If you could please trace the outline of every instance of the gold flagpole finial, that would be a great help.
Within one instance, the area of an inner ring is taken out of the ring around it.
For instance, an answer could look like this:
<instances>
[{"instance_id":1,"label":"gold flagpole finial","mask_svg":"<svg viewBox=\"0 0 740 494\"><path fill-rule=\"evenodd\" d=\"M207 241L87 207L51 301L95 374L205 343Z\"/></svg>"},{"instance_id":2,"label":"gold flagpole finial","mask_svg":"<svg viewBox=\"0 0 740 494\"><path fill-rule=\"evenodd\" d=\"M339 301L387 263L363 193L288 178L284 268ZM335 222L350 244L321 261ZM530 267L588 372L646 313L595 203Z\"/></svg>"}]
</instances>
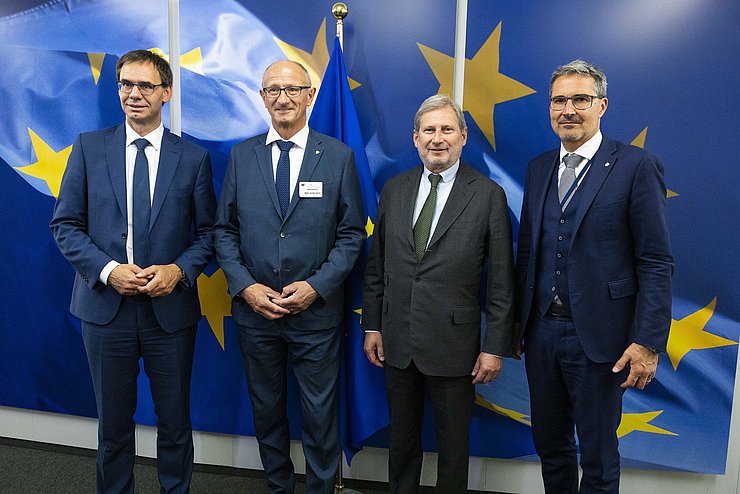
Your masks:
<instances>
[{"instance_id":1,"label":"gold flagpole finial","mask_svg":"<svg viewBox=\"0 0 740 494\"><path fill-rule=\"evenodd\" d=\"M343 48L343 20L347 17L348 13L348 9L345 3L338 2L333 5L332 10L332 14L336 20L336 36L339 37L340 43Z\"/></svg>"}]
</instances>

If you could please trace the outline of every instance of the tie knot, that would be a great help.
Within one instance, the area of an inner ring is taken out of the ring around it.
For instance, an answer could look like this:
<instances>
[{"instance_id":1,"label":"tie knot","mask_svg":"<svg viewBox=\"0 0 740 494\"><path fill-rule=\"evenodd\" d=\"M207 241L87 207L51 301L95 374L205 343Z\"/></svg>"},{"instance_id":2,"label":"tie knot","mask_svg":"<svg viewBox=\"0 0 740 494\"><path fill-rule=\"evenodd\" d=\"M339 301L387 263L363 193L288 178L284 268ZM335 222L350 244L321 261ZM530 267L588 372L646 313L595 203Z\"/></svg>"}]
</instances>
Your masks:
<instances>
[{"instance_id":1,"label":"tie knot","mask_svg":"<svg viewBox=\"0 0 740 494\"><path fill-rule=\"evenodd\" d=\"M431 183L431 187L435 189L436 189L441 179L441 175L437 174L431 174L427 177Z\"/></svg>"},{"instance_id":2,"label":"tie knot","mask_svg":"<svg viewBox=\"0 0 740 494\"><path fill-rule=\"evenodd\" d=\"M281 152L289 151L294 145L294 143L290 141L276 140L278 141L275 141Z\"/></svg>"},{"instance_id":3,"label":"tie knot","mask_svg":"<svg viewBox=\"0 0 740 494\"><path fill-rule=\"evenodd\" d=\"M567 168L575 169L582 160L582 158L580 155L573 153L564 156L563 160Z\"/></svg>"},{"instance_id":4,"label":"tie knot","mask_svg":"<svg viewBox=\"0 0 740 494\"><path fill-rule=\"evenodd\" d=\"M139 151L141 151L151 144L148 140L143 138L140 138L133 141L133 142Z\"/></svg>"}]
</instances>

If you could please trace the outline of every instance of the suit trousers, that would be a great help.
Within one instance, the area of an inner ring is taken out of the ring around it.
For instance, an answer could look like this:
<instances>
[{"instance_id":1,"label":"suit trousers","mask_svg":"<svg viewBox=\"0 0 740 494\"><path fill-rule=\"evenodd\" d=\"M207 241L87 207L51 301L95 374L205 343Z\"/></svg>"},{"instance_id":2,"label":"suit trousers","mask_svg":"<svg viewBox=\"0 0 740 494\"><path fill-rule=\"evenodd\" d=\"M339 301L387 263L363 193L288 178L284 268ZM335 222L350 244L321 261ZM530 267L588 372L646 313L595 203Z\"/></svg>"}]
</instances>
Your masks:
<instances>
[{"instance_id":1,"label":"suit trousers","mask_svg":"<svg viewBox=\"0 0 740 494\"><path fill-rule=\"evenodd\" d=\"M620 464L616 431L621 419L623 390L620 386L628 372L612 373L613 363L595 363L588 358L582 348L572 321L568 318L543 316L534 308L525 344L525 363L530 392L532 428L535 447L542 463L542 473L546 494L607 493L619 494ZM576 444L573 428L577 429L581 458L580 463L583 473L579 488Z\"/></svg>"},{"instance_id":2,"label":"suit trousers","mask_svg":"<svg viewBox=\"0 0 740 494\"><path fill-rule=\"evenodd\" d=\"M436 438L438 447L438 470L436 491L442 494L455 494L467 492L470 434L470 424L474 399L473 376L448 377L424 375L413 362L406 368L402 369L386 365L386 383L390 422L389 485L391 494L419 493L419 488L423 455L422 446L422 431L425 395L425 389L429 392L434 413Z\"/></svg>"},{"instance_id":3,"label":"suit trousers","mask_svg":"<svg viewBox=\"0 0 740 494\"><path fill-rule=\"evenodd\" d=\"M137 404L137 379L139 372L139 359L143 357L144 369L149 379L157 422L157 468L162 493L189 493L193 462L193 448L190 412L190 389L196 325L168 334L158 324L152 308L151 299L143 294L131 297L124 297L115 318L105 326L82 322L83 338L92 376L99 420L96 468L97 493L133 493L135 486L133 472L135 453L135 426L133 417Z\"/></svg>"},{"instance_id":4,"label":"suit trousers","mask_svg":"<svg viewBox=\"0 0 740 494\"><path fill-rule=\"evenodd\" d=\"M302 441L306 464L306 491L312 494L333 493L340 454L338 423L338 383L340 334L338 328L310 330L292 328L283 318L268 328L258 328L237 325L237 333L245 368L248 388L252 406L255 431L270 493L293 493L295 488L294 466L290 458L290 435L287 412L287 363L290 356L299 386L302 415Z\"/></svg>"}]
</instances>

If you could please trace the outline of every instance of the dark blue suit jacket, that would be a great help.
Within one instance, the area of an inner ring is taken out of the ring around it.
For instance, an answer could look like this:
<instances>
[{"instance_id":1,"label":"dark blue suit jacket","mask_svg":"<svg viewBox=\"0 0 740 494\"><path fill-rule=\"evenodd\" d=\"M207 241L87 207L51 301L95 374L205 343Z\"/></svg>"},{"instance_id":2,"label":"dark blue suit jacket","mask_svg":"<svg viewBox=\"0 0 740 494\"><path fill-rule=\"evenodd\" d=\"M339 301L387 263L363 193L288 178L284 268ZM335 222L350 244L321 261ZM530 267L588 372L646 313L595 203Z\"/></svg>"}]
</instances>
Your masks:
<instances>
[{"instance_id":1,"label":"dark blue suit jacket","mask_svg":"<svg viewBox=\"0 0 740 494\"><path fill-rule=\"evenodd\" d=\"M127 226L125 168L125 125L81 134L74 143L67 165L50 225L60 250L77 271L70 307L71 312L84 321L100 325L110 322L117 312L122 296L111 286L102 284L98 278L101 270L112 260L127 264L126 248ZM150 260L152 265L175 263L186 272L189 287L180 282L170 295L151 299L158 322L164 330L170 332L197 324L201 316L196 280L213 255L212 227L216 205L209 156L206 150L175 135L164 129L150 221Z\"/></svg>"},{"instance_id":2,"label":"dark blue suit jacket","mask_svg":"<svg viewBox=\"0 0 740 494\"><path fill-rule=\"evenodd\" d=\"M214 229L217 258L227 278L230 294L233 298L232 314L238 324L253 327L266 327L275 323L258 314L238 295L243 289L255 283L261 283L279 292L291 282L305 280L321 295L307 310L286 319L292 327L307 329L325 329L338 326L343 314L343 282L355 263L366 235L361 192L353 152L349 147L333 138L310 130L297 185L284 220L281 216L275 185L270 146L266 145L266 133L239 143L232 150L219 202L216 225ZM322 182L323 197L299 197L300 182Z\"/></svg>"},{"instance_id":3,"label":"dark blue suit jacket","mask_svg":"<svg viewBox=\"0 0 740 494\"><path fill-rule=\"evenodd\" d=\"M663 165L657 157L639 148L604 138L579 191L580 196L568 257L568 285L573 322L584 352L593 362L615 362L631 342L661 350L665 350L671 318L671 280L673 265L666 222L666 190L663 178ZM538 251L546 193L557 167L559 148L539 156L530 162L526 176L517 253L517 270L519 318L526 348L526 330L533 308Z\"/></svg>"}]
</instances>

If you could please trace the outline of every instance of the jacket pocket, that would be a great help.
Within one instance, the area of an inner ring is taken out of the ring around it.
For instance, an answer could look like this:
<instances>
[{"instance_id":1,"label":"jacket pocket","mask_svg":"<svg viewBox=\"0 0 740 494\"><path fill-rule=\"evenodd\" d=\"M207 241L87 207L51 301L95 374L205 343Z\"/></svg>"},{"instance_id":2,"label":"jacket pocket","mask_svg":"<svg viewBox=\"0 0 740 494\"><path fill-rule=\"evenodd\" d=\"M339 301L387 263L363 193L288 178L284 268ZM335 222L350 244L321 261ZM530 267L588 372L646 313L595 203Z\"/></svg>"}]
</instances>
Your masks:
<instances>
[{"instance_id":1,"label":"jacket pocket","mask_svg":"<svg viewBox=\"0 0 740 494\"><path fill-rule=\"evenodd\" d=\"M634 277L625 279L612 281L608 282L609 291L612 299L617 299L631 296L635 294L639 291L637 280Z\"/></svg>"},{"instance_id":2,"label":"jacket pocket","mask_svg":"<svg viewBox=\"0 0 740 494\"><path fill-rule=\"evenodd\" d=\"M453 324L471 324L479 322L480 318L480 309L477 307L455 307L453 310Z\"/></svg>"}]
</instances>

